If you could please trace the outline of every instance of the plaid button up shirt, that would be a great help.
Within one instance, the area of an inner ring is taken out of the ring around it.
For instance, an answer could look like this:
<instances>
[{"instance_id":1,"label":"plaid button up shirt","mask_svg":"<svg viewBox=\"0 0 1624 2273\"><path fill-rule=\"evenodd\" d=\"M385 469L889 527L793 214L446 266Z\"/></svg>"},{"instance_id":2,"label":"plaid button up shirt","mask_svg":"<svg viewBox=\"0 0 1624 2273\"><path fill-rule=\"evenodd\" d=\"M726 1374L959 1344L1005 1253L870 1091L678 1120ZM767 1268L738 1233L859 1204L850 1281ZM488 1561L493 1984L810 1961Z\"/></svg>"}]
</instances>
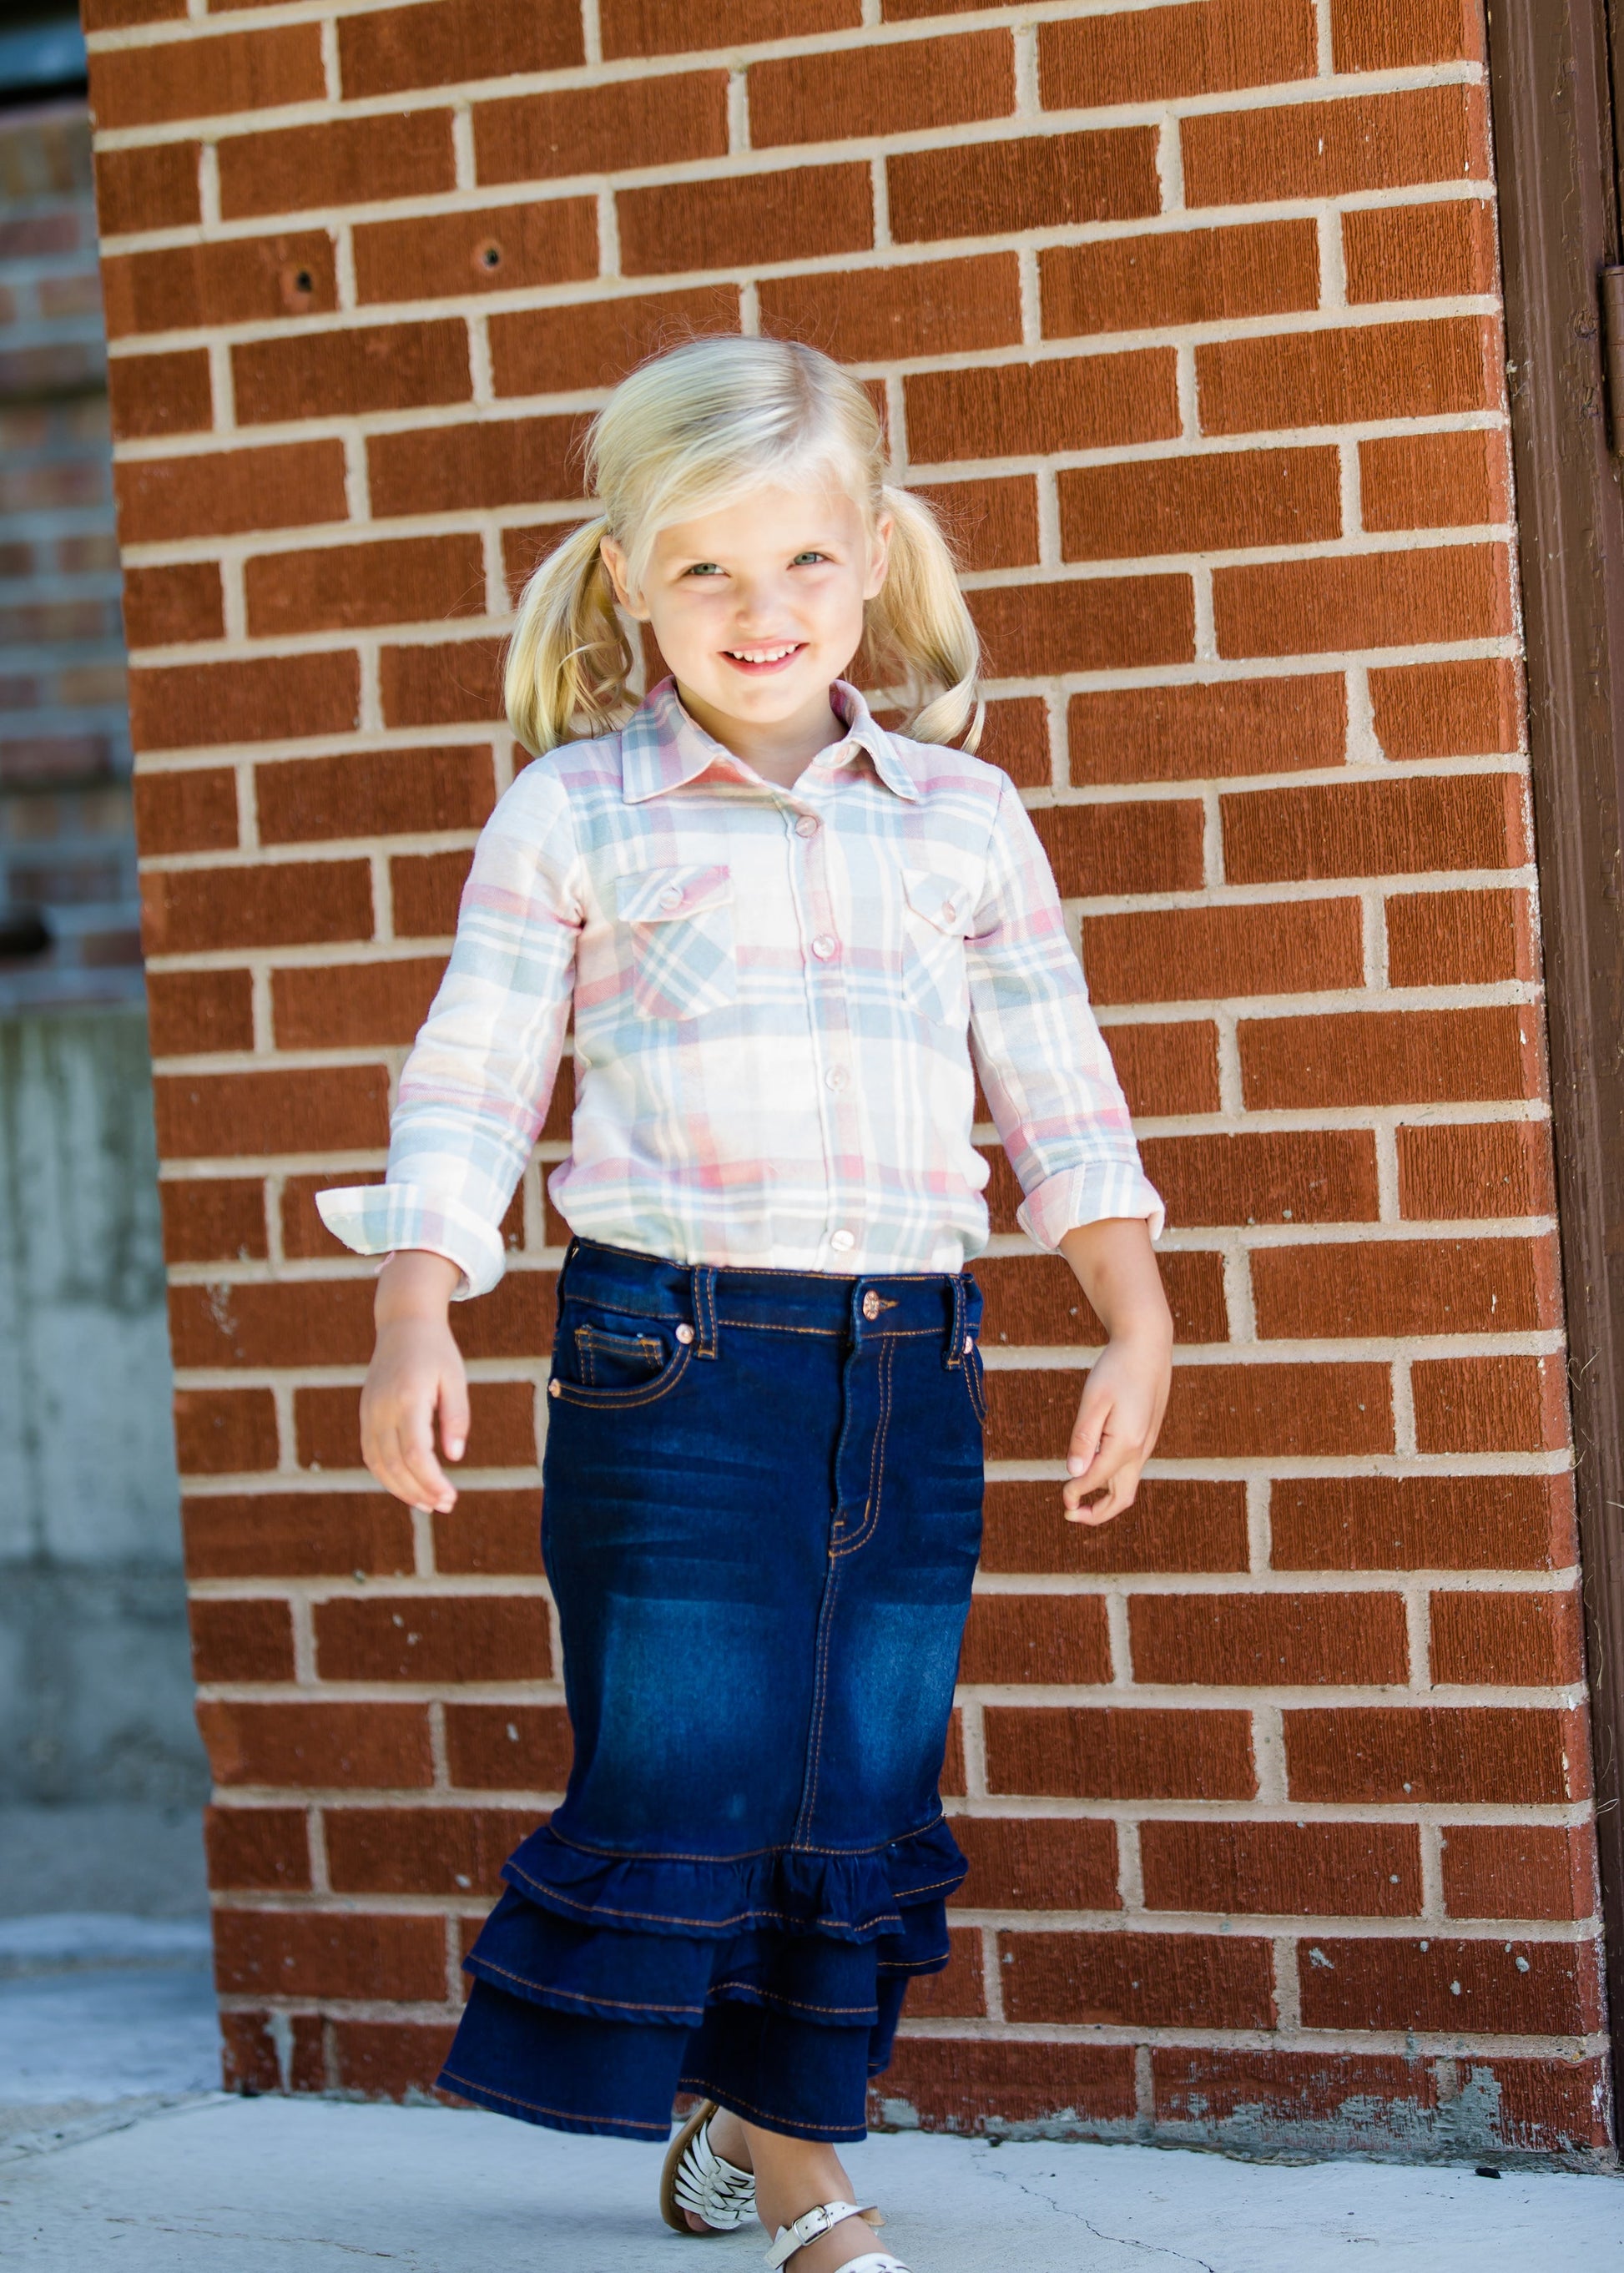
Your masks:
<instances>
[{"instance_id":1,"label":"plaid button up shirt","mask_svg":"<svg viewBox=\"0 0 1624 2273\"><path fill-rule=\"evenodd\" d=\"M573 1003L576 1082L571 1155L550 1177L551 1197L576 1234L683 1262L860 1274L956 1270L987 1244L986 1162L972 1144L975 1069L1026 1197L1019 1219L1041 1246L1105 1217L1163 1218L1140 1167L1124 1099L1090 1009L1049 865L1020 798L1004 773L959 751L888 734L844 682L832 694L848 733L812 761L792 790L768 784L693 722L666 680L617 734L560 747L526 768L500 801L477 847L447 971L402 1076L385 1184L323 1192L318 1204L330 1230L362 1254L426 1248L458 1264L466 1294L489 1290L504 1269L499 1227L545 1114Z\"/></svg>"}]
</instances>

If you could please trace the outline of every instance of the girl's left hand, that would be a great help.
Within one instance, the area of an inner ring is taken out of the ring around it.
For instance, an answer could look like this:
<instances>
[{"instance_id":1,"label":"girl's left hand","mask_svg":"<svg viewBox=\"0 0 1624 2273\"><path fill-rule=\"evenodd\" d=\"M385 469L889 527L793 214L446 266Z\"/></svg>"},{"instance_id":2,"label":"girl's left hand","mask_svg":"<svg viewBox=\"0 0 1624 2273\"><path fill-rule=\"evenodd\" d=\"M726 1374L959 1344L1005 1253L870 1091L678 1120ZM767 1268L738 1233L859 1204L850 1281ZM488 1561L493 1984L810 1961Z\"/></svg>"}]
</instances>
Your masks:
<instances>
[{"instance_id":1,"label":"girl's left hand","mask_svg":"<svg viewBox=\"0 0 1624 2273\"><path fill-rule=\"evenodd\" d=\"M1155 1334L1111 1339L1089 1373L1068 1450L1068 1479L1061 1493L1067 1520L1095 1526L1104 1524L1132 1504L1143 1467L1154 1451L1167 1405L1171 1378L1170 1337Z\"/></svg>"}]
</instances>

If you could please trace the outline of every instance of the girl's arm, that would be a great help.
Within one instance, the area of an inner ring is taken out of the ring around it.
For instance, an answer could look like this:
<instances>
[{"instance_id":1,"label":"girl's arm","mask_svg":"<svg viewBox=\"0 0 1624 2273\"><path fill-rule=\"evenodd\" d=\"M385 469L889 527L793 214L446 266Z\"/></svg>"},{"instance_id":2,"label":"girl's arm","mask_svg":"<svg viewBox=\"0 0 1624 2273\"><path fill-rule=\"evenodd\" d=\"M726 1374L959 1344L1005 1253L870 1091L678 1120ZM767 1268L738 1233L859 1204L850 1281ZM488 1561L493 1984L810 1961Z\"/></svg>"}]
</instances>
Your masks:
<instances>
[{"instance_id":1,"label":"girl's arm","mask_svg":"<svg viewBox=\"0 0 1624 2273\"><path fill-rule=\"evenodd\" d=\"M434 1422L438 1415L440 1449L446 1460L456 1463L463 1455L470 1422L466 1372L448 1322L448 1308L460 1278L459 1266L435 1252L410 1250L391 1255L380 1275L374 1306L376 1343L361 1399L362 1451L365 1465L385 1489L409 1504L448 1512L457 1497L434 1453Z\"/></svg>"},{"instance_id":2,"label":"girl's arm","mask_svg":"<svg viewBox=\"0 0 1624 2273\"><path fill-rule=\"evenodd\" d=\"M1100 1526L1133 1504L1142 1468L1154 1450L1170 1388L1173 1326L1145 1220L1114 1219L1072 1229L1063 1235L1059 1247L1109 1336L1105 1348L1089 1373L1071 1438L1062 1499L1068 1520Z\"/></svg>"}]
</instances>

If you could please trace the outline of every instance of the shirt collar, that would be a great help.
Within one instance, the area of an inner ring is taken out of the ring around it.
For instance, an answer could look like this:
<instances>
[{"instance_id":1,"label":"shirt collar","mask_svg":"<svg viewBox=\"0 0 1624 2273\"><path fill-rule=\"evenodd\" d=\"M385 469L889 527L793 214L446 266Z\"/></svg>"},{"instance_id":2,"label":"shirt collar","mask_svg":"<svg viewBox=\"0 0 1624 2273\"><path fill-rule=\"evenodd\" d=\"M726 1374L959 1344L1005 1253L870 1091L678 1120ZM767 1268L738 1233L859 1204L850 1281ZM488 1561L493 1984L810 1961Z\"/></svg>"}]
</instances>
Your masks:
<instances>
[{"instance_id":1,"label":"shirt collar","mask_svg":"<svg viewBox=\"0 0 1624 2273\"><path fill-rule=\"evenodd\" d=\"M666 678L653 687L621 731L622 794L626 803L639 803L688 783L718 764L735 771L740 762L686 712L672 679ZM861 693L846 682L837 680L831 690L831 707L847 727L847 737L835 762L845 765L859 747L868 754L881 781L896 794L914 803L921 793L896 741L874 719Z\"/></svg>"}]
</instances>

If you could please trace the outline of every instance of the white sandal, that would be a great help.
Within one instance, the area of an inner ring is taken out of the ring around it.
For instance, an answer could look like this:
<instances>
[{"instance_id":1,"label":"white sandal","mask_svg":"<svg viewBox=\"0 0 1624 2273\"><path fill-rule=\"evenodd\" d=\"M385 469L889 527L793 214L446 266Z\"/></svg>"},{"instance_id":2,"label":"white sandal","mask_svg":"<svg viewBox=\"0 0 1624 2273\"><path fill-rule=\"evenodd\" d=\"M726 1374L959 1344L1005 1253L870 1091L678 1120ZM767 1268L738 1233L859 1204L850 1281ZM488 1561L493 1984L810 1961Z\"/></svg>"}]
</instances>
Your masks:
<instances>
[{"instance_id":1,"label":"white sandal","mask_svg":"<svg viewBox=\"0 0 1624 2273\"><path fill-rule=\"evenodd\" d=\"M665 2220L675 2232L698 2239L684 2213L690 2210L701 2217L708 2232L734 2232L756 2214L755 2175L723 2159L710 2144L708 2127L718 2111L717 2102L705 2101L688 2117L670 2144L662 2173L659 2206Z\"/></svg>"},{"instance_id":2,"label":"white sandal","mask_svg":"<svg viewBox=\"0 0 1624 2273\"><path fill-rule=\"evenodd\" d=\"M848 2202L833 2202L817 2205L778 2231L764 2262L777 2273L794 2254L850 2217L861 2217L882 2224L874 2208L865 2209ZM909 2269L897 2258L883 2251L864 2253L846 2262L837 2273L909 2273Z\"/></svg>"}]
</instances>

